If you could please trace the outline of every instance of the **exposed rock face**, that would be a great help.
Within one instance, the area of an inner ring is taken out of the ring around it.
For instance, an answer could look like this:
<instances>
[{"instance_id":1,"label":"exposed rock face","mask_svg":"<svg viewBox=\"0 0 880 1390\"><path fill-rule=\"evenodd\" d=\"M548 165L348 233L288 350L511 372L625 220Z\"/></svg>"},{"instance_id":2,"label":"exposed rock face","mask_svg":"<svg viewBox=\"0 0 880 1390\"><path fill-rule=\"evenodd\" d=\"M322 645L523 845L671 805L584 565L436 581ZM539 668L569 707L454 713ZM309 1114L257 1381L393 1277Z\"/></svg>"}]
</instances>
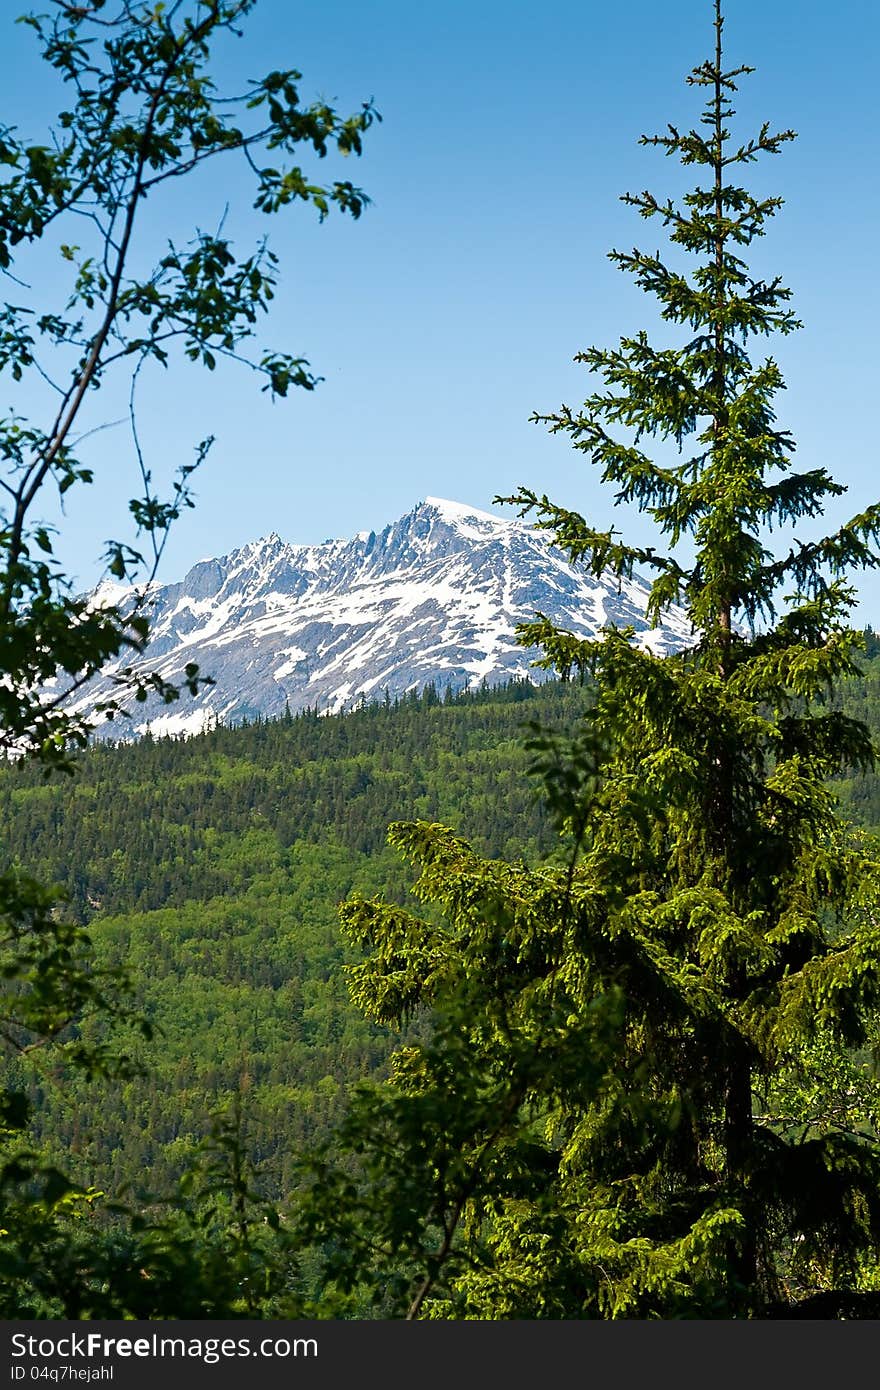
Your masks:
<instances>
[{"instance_id":1,"label":"exposed rock face","mask_svg":"<svg viewBox=\"0 0 880 1390\"><path fill-rule=\"evenodd\" d=\"M141 664L175 682L191 661L216 684L170 708L152 700L137 709L131 732L194 733L215 720L230 722L310 707L333 712L389 693L391 698L434 681L439 691L527 676L538 681L546 675L529 664L538 653L518 646L514 627L540 611L579 636L592 637L609 624L634 627L638 644L661 655L680 649L694 639L684 612L670 609L662 626L649 630L644 617L648 586L641 580L594 579L571 565L535 527L430 497L382 531L311 546L288 545L275 533L220 558L200 561L181 582L154 588L150 606L152 638ZM76 704L87 707L107 692L103 677ZM116 738L126 731L116 722L105 729Z\"/></svg>"}]
</instances>

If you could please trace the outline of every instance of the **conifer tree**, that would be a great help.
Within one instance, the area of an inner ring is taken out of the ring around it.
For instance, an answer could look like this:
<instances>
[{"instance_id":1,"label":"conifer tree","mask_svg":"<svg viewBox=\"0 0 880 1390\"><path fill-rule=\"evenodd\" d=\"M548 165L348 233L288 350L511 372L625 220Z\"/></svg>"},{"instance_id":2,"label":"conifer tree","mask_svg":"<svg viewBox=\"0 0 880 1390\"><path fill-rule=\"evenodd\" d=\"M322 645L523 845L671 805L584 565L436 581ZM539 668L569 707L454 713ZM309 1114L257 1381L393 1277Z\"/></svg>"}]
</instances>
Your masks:
<instances>
[{"instance_id":1,"label":"conifer tree","mask_svg":"<svg viewBox=\"0 0 880 1390\"><path fill-rule=\"evenodd\" d=\"M706 98L698 128L643 139L703 176L679 203L644 192L623 200L666 231L684 270L637 250L611 257L656 299L678 342L658 349L643 332L578 356L598 384L580 408L534 418L570 438L622 502L634 503L656 523L660 547L638 547L526 488L510 498L590 573L651 571L650 618L679 602L691 616L694 644L677 656L657 658L611 627L598 641L581 641L538 615L521 633L561 675L587 674L595 695L588 721L566 737L534 734L535 765L564 837L559 856L534 868L483 860L443 826L392 826L391 838L422 871L414 893L432 905L429 922L397 906L357 900L343 910L350 934L371 952L354 976L355 995L375 1018L400 1025L424 1007L434 1011L431 1036L399 1051L389 1086L358 1096L344 1138L364 1158L364 1185L322 1167L323 1190L337 1205L334 1276L345 1285L381 1268L384 1297L413 1317L876 1317L880 1303L880 1163L877 1088L866 1059L877 1034L880 940L878 869L835 813L828 777L874 758L868 731L829 702L836 683L856 670L860 638L849 626L851 569L878 564L879 505L830 534L769 549L773 529L821 516L826 500L845 491L824 468L795 471L793 438L776 421L773 402L785 383L776 360L748 355L754 339L797 329L783 281L753 278L744 256L782 201L756 197L735 180L738 170L794 138L767 126L740 144L729 130L738 79L752 69L723 65L721 0L715 0L715 53L687 78Z\"/></svg>"}]
</instances>

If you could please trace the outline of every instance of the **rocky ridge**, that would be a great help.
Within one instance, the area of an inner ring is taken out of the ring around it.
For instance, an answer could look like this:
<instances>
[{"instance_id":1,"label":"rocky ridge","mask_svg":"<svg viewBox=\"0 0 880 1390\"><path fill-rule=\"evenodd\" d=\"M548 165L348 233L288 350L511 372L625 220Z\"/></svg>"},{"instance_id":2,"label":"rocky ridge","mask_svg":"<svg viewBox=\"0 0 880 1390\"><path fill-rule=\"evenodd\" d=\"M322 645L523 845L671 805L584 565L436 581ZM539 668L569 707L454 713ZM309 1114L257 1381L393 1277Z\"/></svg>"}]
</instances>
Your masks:
<instances>
[{"instance_id":1,"label":"rocky ridge","mask_svg":"<svg viewBox=\"0 0 880 1390\"><path fill-rule=\"evenodd\" d=\"M669 610L662 625L651 630L644 621L648 586L642 579L594 578L569 562L536 527L453 502L429 497L382 531L310 546L289 544L274 533L220 557L199 561L180 582L155 586L150 598L151 642L139 663L173 681L181 681L186 663L196 662L215 684L169 708L152 699L137 708L130 732L162 734L194 733L212 724L311 708L334 713L366 700L397 697L433 682L441 692L523 676L539 681L547 676L531 664L538 652L524 649L516 641L515 626L542 610L559 625L583 637L593 637L610 624L633 627L637 644L660 655L680 649L694 639L683 610ZM107 692L112 667L77 698L77 706L88 708ZM126 603L127 593L116 586L98 588L94 600ZM124 729L116 722L103 731L118 738Z\"/></svg>"}]
</instances>

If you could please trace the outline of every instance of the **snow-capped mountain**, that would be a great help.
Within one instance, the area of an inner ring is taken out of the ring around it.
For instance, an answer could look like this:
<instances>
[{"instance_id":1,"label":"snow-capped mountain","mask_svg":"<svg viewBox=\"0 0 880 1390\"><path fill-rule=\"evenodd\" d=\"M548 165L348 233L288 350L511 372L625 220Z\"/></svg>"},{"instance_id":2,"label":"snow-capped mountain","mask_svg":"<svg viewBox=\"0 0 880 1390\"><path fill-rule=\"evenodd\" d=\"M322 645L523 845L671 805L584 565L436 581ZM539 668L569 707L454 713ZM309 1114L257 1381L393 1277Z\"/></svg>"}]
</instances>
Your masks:
<instances>
[{"instance_id":1,"label":"snow-capped mountain","mask_svg":"<svg viewBox=\"0 0 880 1390\"><path fill-rule=\"evenodd\" d=\"M439 690L498 682L513 677L546 678L530 664L538 652L525 650L516 642L515 627L540 610L578 636L591 637L608 624L635 627L637 643L660 655L679 649L694 639L684 612L671 609L661 627L650 630L644 620L647 586L642 580L596 579L573 567L537 528L453 502L429 498L382 531L310 546L288 544L274 533L220 558L199 561L181 582L154 587L150 600L151 642L140 663L171 681L181 681L186 663L196 662L215 684L171 707L150 701L136 709L135 731L161 733L196 732L211 724L311 707L332 713L366 700L397 696L433 681ZM106 676L94 680L76 705L88 707L108 691ZM113 592L96 591L96 599L125 605L126 593L113 585ZM123 728L111 723L104 731L118 737Z\"/></svg>"}]
</instances>

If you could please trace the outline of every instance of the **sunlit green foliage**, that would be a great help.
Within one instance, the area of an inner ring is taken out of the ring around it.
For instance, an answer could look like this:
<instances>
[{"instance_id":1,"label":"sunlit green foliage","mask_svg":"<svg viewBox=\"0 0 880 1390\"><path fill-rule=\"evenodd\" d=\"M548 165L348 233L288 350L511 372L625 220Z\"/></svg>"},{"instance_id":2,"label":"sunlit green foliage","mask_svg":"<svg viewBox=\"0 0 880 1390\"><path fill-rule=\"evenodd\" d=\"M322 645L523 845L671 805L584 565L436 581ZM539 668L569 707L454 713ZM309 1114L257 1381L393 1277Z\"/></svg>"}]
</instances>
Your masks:
<instances>
[{"instance_id":1,"label":"sunlit green foliage","mask_svg":"<svg viewBox=\"0 0 880 1390\"><path fill-rule=\"evenodd\" d=\"M795 472L792 437L775 422L774 398L784 383L774 358L751 361L750 340L797 328L782 281L753 278L743 255L780 205L735 184L737 166L778 151L794 134L767 126L739 143L729 129L737 80L748 68L724 68L720 3L715 3L716 52L687 79L708 94L698 129L646 139L707 177L677 203L643 193L625 200L669 232L675 264L637 250L611 258L657 300L673 344L656 350L645 333L579 355L595 383L582 408L537 418L569 437L622 502L634 503L655 522L659 547L634 546L526 488L511 499L592 573L652 569L651 613L680 601L693 621L693 647L665 660L637 649L621 631L583 642L540 615L521 632L559 672L588 674L595 698L585 722L567 735L533 739L537 765L567 847L567 857L531 867L488 860L439 824L394 825L390 834L419 875L414 892L435 910L425 920L375 900L354 899L343 914L350 936L370 951L355 977L355 995L372 1017L397 1024L426 1006L438 1013L438 1028L425 1045L398 1053L389 1085L361 1098L345 1140L363 1168L360 1220L375 1237L359 1249L360 1275L389 1288L388 1265L400 1269L396 1308L410 1317L876 1317L880 1234L880 1151L876 1086L840 1083L876 1046L880 974L880 871L864 844L837 819L829 778L874 765L868 728L833 705L833 692L857 671L860 637L849 625L848 570L879 564L880 504L826 536L802 541L802 526L843 490L824 468ZM314 1209L347 1239L347 1221L321 1199L332 1186L322 1169ZM798 525L777 554L771 531ZM332 1275L344 1286L359 1270L343 1264ZM826 1056L827 1094L814 1059ZM412 1206L417 1173L424 1183L420 1205Z\"/></svg>"}]
</instances>

